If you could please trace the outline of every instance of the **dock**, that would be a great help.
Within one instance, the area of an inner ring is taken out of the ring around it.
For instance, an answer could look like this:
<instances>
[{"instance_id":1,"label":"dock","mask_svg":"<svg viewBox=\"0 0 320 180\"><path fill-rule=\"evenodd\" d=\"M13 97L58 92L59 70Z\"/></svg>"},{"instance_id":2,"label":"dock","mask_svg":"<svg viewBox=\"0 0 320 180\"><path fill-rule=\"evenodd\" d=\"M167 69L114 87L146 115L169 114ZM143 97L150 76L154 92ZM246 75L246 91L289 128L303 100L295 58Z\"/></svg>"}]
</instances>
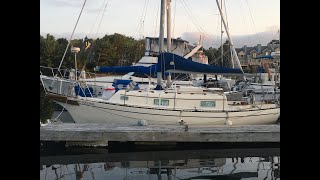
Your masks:
<instances>
[{"instance_id":1,"label":"dock","mask_svg":"<svg viewBox=\"0 0 320 180\"><path fill-rule=\"evenodd\" d=\"M107 143L111 141L114 142L177 142L204 143L208 142L229 143L236 142L253 143L255 142L260 143L280 143L280 124L265 125L228 126L228 125L213 126L169 125L125 126L121 126L114 124L87 124L65 123L58 123L56 124L49 124L43 127L40 127L40 141L67 142L97 143L102 142Z\"/></svg>"}]
</instances>

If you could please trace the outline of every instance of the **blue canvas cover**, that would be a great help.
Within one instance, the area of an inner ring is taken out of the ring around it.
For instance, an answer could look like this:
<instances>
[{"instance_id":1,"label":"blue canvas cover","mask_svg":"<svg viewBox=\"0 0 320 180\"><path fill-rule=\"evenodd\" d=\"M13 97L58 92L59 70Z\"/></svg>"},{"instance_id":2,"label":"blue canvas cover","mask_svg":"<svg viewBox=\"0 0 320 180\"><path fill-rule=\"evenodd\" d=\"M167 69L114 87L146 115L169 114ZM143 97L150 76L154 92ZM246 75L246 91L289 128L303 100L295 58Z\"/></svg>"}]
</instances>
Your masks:
<instances>
[{"instance_id":1,"label":"blue canvas cover","mask_svg":"<svg viewBox=\"0 0 320 180\"><path fill-rule=\"evenodd\" d=\"M154 65L148 67L142 66L103 66L98 68L100 72L104 72L125 73L133 72L149 74L154 74L157 72L162 72L164 75L164 72L187 73L206 74L210 74L233 75L242 75L241 69L235 68L231 68L219 66L211 65L204 64L192 61L193 60L186 59L178 55L171 53L161 53L158 57L158 63Z\"/></svg>"}]
</instances>

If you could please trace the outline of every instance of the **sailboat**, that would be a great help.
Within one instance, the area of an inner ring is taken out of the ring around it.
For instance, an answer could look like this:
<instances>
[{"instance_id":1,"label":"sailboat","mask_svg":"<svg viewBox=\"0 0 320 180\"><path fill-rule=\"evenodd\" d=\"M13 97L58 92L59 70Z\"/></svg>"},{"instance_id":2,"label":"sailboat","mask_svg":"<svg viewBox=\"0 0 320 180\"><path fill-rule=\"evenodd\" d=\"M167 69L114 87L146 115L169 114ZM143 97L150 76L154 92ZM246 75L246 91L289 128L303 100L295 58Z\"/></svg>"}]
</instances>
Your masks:
<instances>
[{"instance_id":1,"label":"sailboat","mask_svg":"<svg viewBox=\"0 0 320 180\"><path fill-rule=\"evenodd\" d=\"M257 73L253 74L253 78L249 80L245 81L241 81L237 82L235 86L233 87L234 89L243 93L246 95L250 94L254 94L257 101L270 100L275 100L279 99L280 95L280 51L278 51L266 56L261 56L254 59L264 59L264 61L262 61ZM273 59L277 59L270 62L267 61ZM272 64L273 68L268 67Z\"/></svg>"},{"instance_id":2,"label":"sailboat","mask_svg":"<svg viewBox=\"0 0 320 180\"><path fill-rule=\"evenodd\" d=\"M268 104L268 103L256 105L245 102L234 102L227 101L226 95L206 88L196 87L180 87L167 88L166 90L119 90L112 95L109 99L80 97L82 96L72 97L66 97L50 94L46 95L67 109L76 123L105 123L136 124L140 121L144 120L148 124L200 124L204 125L209 124L218 124L216 125L229 124L239 125L248 124L270 124L275 122L279 116L280 110L278 104ZM104 72L111 71L124 72L125 70L129 71L144 72L150 71L154 74L157 70L162 64L169 72L176 67L176 71L193 71L196 69L201 73L210 72L236 74L242 73L239 69L223 68L201 64L191 61L186 66L183 61L183 57L170 53L163 53L158 56L166 62L158 62L157 66L145 67L100 67L99 70Z\"/></svg>"},{"instance_id":3,"label":"sailboat","mask_svg":"<svg viewBox=\"0 0 320 180\"><path fill-rule=\"evenodd\" d=\"M102 96L105 88L112 86L116 80L128 80L134 84L138 84L140 89L143 89L155 87L157 83L157 79L152 77L148 77L144 75L140 75L134 72L128 72L124 75L117 75L98 77L93 73L83 71L77 72L81 75L77 79L93 89L92 95L96 97ZM60 94L70 96L72 93L70 88L75 85L75 69L71 69L66 72L62 69L63 74L59 77L54 77L54 74L48 75L40 74L40 78L43 82L43 84L47 91L51 93ZM156 44L158 44L159 38L149 37L145 37L145 55L136 63L131 66L143 66L147 67L155 64L159 61L155 54L159 54ZM194 61L198 61L198 51L202 46L201 42L194 47L187 44L189 42L182 39L173 39L172 37L171 43L176 47L171 53L183 56L187 60L191 59ZM180 85L192 86L196 85L197 81L177 80L176 79L175 84ZM42 69L50 69L50 72L54 72L56 70L52 68L43 67L39 67Z\"/></svg>"},{"instance_id":4,"label":"sailboat","mask_svg":"<svg viewBox=\"0 0 320 180\"><path fill-rule=\"evenodd\" d=\"M163 26L160 26L160 38L158 60L156 64L149 66L138 66L96 67L96 70L103 72L134 72L157 75L157 86L155 89L131 90L118 88L105 98L80 96L78 93L76 96L66 96L59 94L53 94L48 91L47 96L65 108L70 114L76 123L111 123L132 125L141 123L146 124L163 124L172 125L176 124L209 125L244 125L267 124L275 123L280 115L280 108L278 103L262 103L258 105L253 101L228 101L226 95L222 92L200 87L184 87L168 83L165 88L161 85L162 77L167 77L170 83L170 75L165 73L175 73L173 72L188 73L238 75L243 75L242 68L231 68L208 65L186 60L182 57L173 53L163 52L163 43L162 39L164 38ZM160 22L164 25L164 11L166 8L165 0L162 0L161 10L162 10ZM217 0L217 2L221 15L222 13ZM80 90L84 92L88 89L85 88ZM230 41L232 44L228 31L227 32ZM89 95L91 93L89 88Z\"/></svg>"}]
</instances>

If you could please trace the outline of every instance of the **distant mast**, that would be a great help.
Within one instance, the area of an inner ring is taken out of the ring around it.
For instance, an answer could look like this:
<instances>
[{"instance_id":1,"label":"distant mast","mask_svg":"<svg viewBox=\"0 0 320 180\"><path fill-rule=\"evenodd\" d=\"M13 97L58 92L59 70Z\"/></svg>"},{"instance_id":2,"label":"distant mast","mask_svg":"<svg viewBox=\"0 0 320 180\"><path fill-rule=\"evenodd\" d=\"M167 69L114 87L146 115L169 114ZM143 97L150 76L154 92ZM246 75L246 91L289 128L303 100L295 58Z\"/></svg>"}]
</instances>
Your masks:
<instances>
[{"instance_id":1,"label":"distant mast","mask_svg":"<svg viewBox=\"0 0 320 180\"><path fill-rule=\"evenodd\" d=\"M224 56L223 51L223 27L222 16L221 18L221 66L223 66L223 54ZM221 8L223 8L223 0L221 0Z\"/></svg>"},{"instance_id":2,"label":"distant mast","mask_svg":"<svg viewBox=\"0 0 320 180\"><path fill-rule=\"evenodd\" d=\"M217 5L220 13L221 19L222 21L227 34L229 42L230 42L230 45L236 61L238 66L242 73L244 73L239 60L233 44L233 42L230 36L228 27L226 25L223 15L221 8L219 4L218 0L216 0Z\"/></svg>"},{"instance_id":3,"label":"distant mast","mask_svg":"<svg viewBox=\"0 0 320 180\"><path fill-rule=\"evenodd\" d=\"M280 46L280 29L278 30L279 36L279 48Z\"/></svg>"},{"instance_id":4,"label":"distant mast","mask_svg":"<svg viewBox=\"0 0 320 180\"><path fill-rule=\"evenodd\" d=\"M167 52L169 52L170 54L171 50L171 0L167 0Z\"/></svg>"}]
</instances>

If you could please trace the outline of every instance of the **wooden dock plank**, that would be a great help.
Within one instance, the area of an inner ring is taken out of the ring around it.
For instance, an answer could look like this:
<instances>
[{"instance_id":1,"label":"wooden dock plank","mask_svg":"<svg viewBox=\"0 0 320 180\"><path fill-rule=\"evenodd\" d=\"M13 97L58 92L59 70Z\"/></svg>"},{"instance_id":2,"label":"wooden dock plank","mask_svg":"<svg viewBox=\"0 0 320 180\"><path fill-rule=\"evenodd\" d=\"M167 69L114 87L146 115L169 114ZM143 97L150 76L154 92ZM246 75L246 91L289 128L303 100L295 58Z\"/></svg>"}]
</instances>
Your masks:
<instances>
[{"instance_id":1,"label":"wooden dock plank","mask_svg":"<svg viewBox=\"0 0 320 180\"><path fill-rule=\"evenodd\" d=\"M234 126L188 126L187 131L184 125L169 126L161 125L135 126L121 126L114 124L85 124L66 123L62 124L49 124L44 127L40 127L40 141L73 141L77 142L82 141L86 142L91 141L134 141L138 142L140 141L163 142L280 142L280 125L268 125Z\"/></svg>"}]
</instances>

